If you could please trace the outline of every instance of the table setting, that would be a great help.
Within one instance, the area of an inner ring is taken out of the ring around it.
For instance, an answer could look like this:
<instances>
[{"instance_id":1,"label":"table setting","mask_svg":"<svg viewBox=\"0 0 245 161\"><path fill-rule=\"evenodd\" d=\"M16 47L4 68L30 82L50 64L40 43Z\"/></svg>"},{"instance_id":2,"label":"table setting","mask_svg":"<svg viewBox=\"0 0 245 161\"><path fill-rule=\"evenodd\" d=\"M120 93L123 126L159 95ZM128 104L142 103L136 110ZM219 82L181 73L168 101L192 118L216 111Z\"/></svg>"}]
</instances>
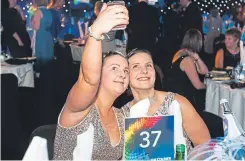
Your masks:
<instances>
[{"instance_id":1,"label":"table setting","mask_svg":"<svg viewBox=\"0 0 245 161\"><path fill-rule=\"evenodd\" d=\"M74 38L74 39L66 41L62 41L66 44L69 45L71 49L71 53L72 55L73 61L77 61L79 62L81 61L81 57L84 49L85 43L85 39L78 38Z\"/></svg>"},{"instance_id":2,"label":"table setting","mask_svg":"<svg viewBox=\"0 0 245 161\"><path fill-rule=\"evenodd\" d=\"M205 78L206 90L206 100L205 111L210 112L216 115L220 116L219 100L224 99L224 98L228 100L229 104L234 115L237 119L238 121L241 125L244 130L245 128L245 121L244 117L245 113L245 56L243 44L241 44L242 46L240 52L241 56L240 54L241 59L237 66L233 68L234 67L228 67L224 69L219 69L215 68L207 74Z\"/></svg>"},{"instance_id":3,"label":"table setting","mask_svg":"<svg viewBox=\"0 0 245 161\"><path fill-rule=\"evenodd\" d=\"M17 77L18 81L18 86L21 87L27 87L34 88L34 78L33 63L36 59L36 57L15 58L8 57L1 55L1 74L13 74Z\"/></svg>"}]
</instances>

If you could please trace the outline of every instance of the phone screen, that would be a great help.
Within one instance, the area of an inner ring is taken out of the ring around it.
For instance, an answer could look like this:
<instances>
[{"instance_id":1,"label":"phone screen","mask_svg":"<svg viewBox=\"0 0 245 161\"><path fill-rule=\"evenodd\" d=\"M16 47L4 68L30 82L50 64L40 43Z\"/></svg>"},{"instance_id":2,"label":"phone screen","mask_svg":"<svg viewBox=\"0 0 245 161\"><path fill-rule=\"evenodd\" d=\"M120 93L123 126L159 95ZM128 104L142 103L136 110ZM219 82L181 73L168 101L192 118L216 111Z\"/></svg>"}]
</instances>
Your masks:
<instances>
[{"instance_id":1,"label":"phone screen","mask_svg":"<svg viewBox=\"0 0 245 161\"><path fill-rule=\"evenodd\" d=\"M125 6L125 2L123 1L110 1L112 2L108 2L107 5L108 6L117 5L121 5ZM119 25L117 26L112 29L113 31L118 30L122 30L126 29L126 25Z\"/></svg>"}]
</instances>

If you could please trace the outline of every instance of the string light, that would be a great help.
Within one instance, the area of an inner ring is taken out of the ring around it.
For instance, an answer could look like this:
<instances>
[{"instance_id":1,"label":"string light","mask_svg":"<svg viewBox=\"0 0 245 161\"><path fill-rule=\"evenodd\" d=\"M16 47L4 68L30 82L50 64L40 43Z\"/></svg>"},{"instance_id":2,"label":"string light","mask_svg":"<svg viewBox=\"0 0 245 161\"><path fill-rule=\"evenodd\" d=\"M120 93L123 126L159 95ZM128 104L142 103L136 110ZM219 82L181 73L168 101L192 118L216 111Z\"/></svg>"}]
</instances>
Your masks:
<instances>
[{"instance_id":1,"label":"string light","mask_svg":"<svg viewBox=\"0 0 245 161\"><path fill-rule=\"evenodd\" d=\"M203 13L207 13L211 10L210 9L214 7L218 9L220 13L224 13L230 10L230 9L239 5L243 5L245 4L245 0L193 0L199 7L202 12Z\"/></svg>"}]
</instances>

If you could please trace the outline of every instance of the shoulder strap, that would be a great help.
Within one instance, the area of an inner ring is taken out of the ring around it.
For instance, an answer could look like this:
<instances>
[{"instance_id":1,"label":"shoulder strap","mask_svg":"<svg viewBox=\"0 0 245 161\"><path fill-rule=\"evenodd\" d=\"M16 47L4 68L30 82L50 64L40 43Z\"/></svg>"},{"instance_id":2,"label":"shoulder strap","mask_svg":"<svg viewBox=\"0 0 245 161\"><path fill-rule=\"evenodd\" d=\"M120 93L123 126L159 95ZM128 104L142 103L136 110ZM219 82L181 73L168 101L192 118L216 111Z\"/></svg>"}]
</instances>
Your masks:
<instances>
[{"instance_id":1,"label":"shoulder strap","mask_svg":"<svg viewBox=\"0 0 245 161\"><path fill-rule=\"evenodd\" d=\"M167 108L168 109L171 104L174 100L175 93L169 92L168 92L164 100L165 108Z\"/></svg>"},{"instance_id":2,"label":"shoulder strap","mask_svg":"<svg viewBox=\"0 0 245 161\"><path fill-rule=\"evenodd\" d=\"M130 113L129 103L126 104L121 108L123 113L125 117L129 117Z\"/></svg>"}]
</instances>

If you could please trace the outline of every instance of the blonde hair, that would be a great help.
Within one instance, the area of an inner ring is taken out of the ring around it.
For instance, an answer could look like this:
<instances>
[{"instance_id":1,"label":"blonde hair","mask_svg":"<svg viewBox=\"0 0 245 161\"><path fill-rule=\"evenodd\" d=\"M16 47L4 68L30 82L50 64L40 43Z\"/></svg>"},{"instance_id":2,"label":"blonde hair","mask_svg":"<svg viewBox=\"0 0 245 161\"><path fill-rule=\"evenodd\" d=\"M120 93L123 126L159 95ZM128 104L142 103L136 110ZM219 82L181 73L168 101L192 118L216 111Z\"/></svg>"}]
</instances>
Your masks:
<instances>
[{"instance_id":1,"label":"blonde hair","mask_svg":"<svg viewBox=\"0 0 245 161\"><path fill-rule=\"evenodd\" d=\"M34 0L34 3L38 6L47 6L49 3L49 1L47 0Z\"/></svg>"},{"instance_id":2,"label":"blonde hair","mask_svg":"<svg viewBox=\"0 0 245 161\"><path fill-rule=\"evenodd\" d=\"M99 1L97 1L94 6L94 9L98 12L100 12L102 8L103 4L103 2Z\"/></svg>"}]
</instances>

